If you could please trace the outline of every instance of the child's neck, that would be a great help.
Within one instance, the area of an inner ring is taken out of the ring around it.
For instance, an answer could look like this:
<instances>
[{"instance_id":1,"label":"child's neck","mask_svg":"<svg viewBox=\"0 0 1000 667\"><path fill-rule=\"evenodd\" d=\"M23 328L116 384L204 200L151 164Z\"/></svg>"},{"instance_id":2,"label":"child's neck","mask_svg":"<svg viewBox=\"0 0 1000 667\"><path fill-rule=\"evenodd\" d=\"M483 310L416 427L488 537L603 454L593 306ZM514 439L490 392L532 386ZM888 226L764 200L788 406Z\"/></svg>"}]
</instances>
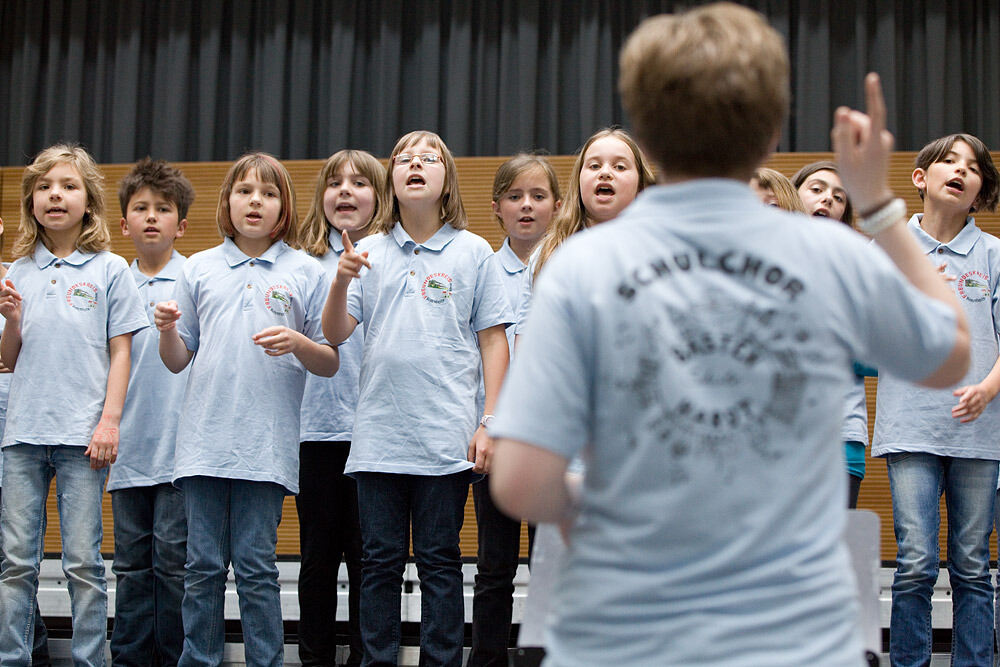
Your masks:
<instances>
[{"instance_id":1,"label":"child's neck","mask_svg":"<svg viewBox=\"0 0 1000 667\"><path fill-rule=\"evenodd\" d=\"M508 237L509 245L511 249L522 263L527 264L531 254L540 242L541 238L532 240L516 239L512 237Z\"/></svg>"},{"instance_id":2,"label":"child's neck","mask_svg":"<svg viewBox=\"0 0 1000 667\"><path fill-rule=\"evenodd\" d=\"M140 272L149 277L154 277L160 273L170 261L173 253L173 245L163 249L152 250L148 249L137 249L137 264Z\"/></svg>"},{"instance_id":3,"label":"child's neck","mask_svg":"<svg viewBox=\"0 0 1000 667\"><path fill-rule=\"evenodd\" d=\"M269 237L255 238L248 238L237 233L232 237L235 244L243 253L249 257L254 258L260 257L277 241Z\"/></svg>"},{"instance_id":4,"label":"child's neck","mask_svg":"<svg viewBox=\"0 0 1000 667\"><path fill-rule=\"evenodd\" d=\"M414 242L420 244L431 238L444 225L440 217L437 203L432 207L417 209L400 210L400 220L404 229Z\"/></svg>"},{"instance_id":5,"label":"child's neck","mask_svg":"<svg viewBox=\"0 0 1000 667\"><path fill-rule=\"evenodd\" d=\"M941 243L948 243L958 235L964 226L969 213L967 210L957 210L936 205L931 199L927 197L923 214L920 220L920 225L923 231Z\"/></svg>"},{"instance_id":6,"label":"child's neck","mask_svg":"<svg viewBox=\"0 0 1000 667\"><path fill-rule=\"evenodd\" d=\"M47 249L55 256L61 259L69 256L77 250L77 242L81 234L81 228L67 229L54 232L47 229L42 239Z\"/></svg>"}]
</instances>

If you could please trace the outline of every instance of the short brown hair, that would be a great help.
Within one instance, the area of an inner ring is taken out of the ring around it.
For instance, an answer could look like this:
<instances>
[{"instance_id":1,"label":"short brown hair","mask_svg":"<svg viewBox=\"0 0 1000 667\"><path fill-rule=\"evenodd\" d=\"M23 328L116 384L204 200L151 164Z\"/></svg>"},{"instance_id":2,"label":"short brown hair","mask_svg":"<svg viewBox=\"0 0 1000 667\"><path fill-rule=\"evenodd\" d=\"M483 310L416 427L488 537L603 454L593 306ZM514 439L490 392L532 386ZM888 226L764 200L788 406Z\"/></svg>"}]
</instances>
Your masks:
<instances>
[{"instance_id":1,"label":"short brown hair","mask_svg":"<svg viewBox=\"0 0 1000 667\"><path fill-rule=\"evenodd\" d=\"M195 197L194 190L190 182L179 169L162 160L153 160L148 156L139 161L120 182L118 195L122 216L126 215L129 201L140 190L147 188L174 204L180 220L186 219L189 208Z\"/></svg>"},{"instance_id":2,"label":"short brown hair","mask_svg":"<svg viewBox=\"0 0 1000 667\"><path fill-rule=\"evenodd\" d=\"M755 169L751 180L756 180L761 188L770 190L774 194L778 207L787 211L807 213L806 209L796 189L788 178L776 170L764 167Z\"/></svg>"},{"instance_id":3,"label":"short brown hair","mask_svg":"<svg viewBox=\"0 0 1000 667\"><path fill-rule=\"evenodd\" d=\"M432 147L440 151L445 169L445 177L441 196L440 217L443 222L459 230L464 229L468 226L467 216L460 196L456 165L453 156L440 136L433 132L425 130L416 130L408 133L398 140L390 155L386 171L386 187L391 205L384 213L378 216L376 226L378 232L389 233L400 219L398 200L395 194L391 174L396 156L410 146L424 140Z\"/></svg>"},{"instance_id":4,"label":"short brown hair","mask_svg":"<svg viewBox=\"0 0 1000 667\"><path fill-rule=\"evenodd\" d=\"M295 194L290 175L285 167L272 155L260 152L244 154L232 165L227 173L220 191L220 197L217 209L217 224L220 234L225 237L234 238L236 231L232 221L229 201L234 185L251 171L255 171L258 179L262 182L278 186L281 203L281 216L271 234L271 239L282 239L291 246L297 241L298 221L295 206Z\"/></svg>"},{"instance_id":5,"label":"short brown hair","mask_svg":"<svg viewBox=\"0 0 1000 667\"><path fill-rule=\"evenodd\" d=\"M627 40L620 54L620 93L640 143L664 174L738 177L744 181L767 155L787 113L789 97L789 63L783 40L758 12L730 3L715 3L673 15L659 15L643 21Z\"/></svg>"},{"instance_id":6,"label":"short brown hair","mask_svg":"<svg viewBox=\"0 0 1000 667\"><path fill-rule=\"evenodd\" d=\"M313 198L308 212L302 223L297 246L316 257L323 257L329 250L329 234L332 226L326 217L323 205L323 201L328 181L344 167L351 165L370 182L375 195L375 206L369 223L364 230L367 235L374 228L374 224L380 213L389 208L388 193L385 186L386 170L376 158L366 151L346 149L329 156L318 176Z\"/></svg>"},{"instance_id":7,"label":"short brown hair","mask_svg":"<svg viewBox=\"0 0 1000 667\"><path fill-rule=\"evenodd\" d=\"M961 141L965 143L972 149L980 168L982 183L979 193L970 212L978 210L992 211L996 209L1000 195L1000 178L989 151L984 142L974 135L963 133L956 133L939 138L929 143L920 150L915 160L915 167L926 171L931 164L941 161L952 149L956 142ZM924 190L918 190L920 197L924 198Z\"/></svg>"},{"instance_id":8,"label":"short brown hair","mask_svg":"<svg viewBox=\"0 0 1000 667\"><path fill-rule=\"evenodd\" d=\"M81 146L74 144L57 144L41 151L25 169L22 178L22 192L19 237L15 243L12 252L14 258L32 254L38 241L46 242L47 237L44 229L34 216L33 199L36 182L58 164L70 164L77 170L83 182L87 197L87 208L82 220L82 231L76 242L76 248L84 252L97 252L111 248L111 235L105 219L104 176L91 155Z\"/></svg>"},{"instance_id":9,"label":"short brown hair","mask_svg":"<svg viewBox=\"0 0 1000 667\"><path fill-rule=\"evenodd\" d=\"M545 175L550 191L555 201L561 200L560 188L557 175L550 162L542 155L530 153L520 153L503 162L495 173L492 192L492 202L499 202L503 196L512 186L515 180L524 173L536 169L540 170ZM503 222L497 213L497 219L503 229Z\"/></svg>"}]
</instances>

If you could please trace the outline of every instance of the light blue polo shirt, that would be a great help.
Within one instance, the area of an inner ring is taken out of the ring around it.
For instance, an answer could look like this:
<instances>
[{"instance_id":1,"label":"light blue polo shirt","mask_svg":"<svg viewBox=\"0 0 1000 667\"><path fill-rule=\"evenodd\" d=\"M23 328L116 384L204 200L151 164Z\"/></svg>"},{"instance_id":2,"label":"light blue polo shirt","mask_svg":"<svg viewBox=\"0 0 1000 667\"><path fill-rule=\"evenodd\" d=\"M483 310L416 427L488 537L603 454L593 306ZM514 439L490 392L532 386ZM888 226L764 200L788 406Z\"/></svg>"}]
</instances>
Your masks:
<instances>
[{"instance_id":1,"label":"light blue polo shirt","mask_svg":"<svg viewBox=\"0 0 1000 667\"><path fill-rule=\"evenodd\" d=\"M525 273L528 267L516 254L510 247L510 240L508 236L504 241L500 249L496 251L494 258L500 268L499 272L512 313L516 316L521 310L521 301L524 296ZM514 346L515 326L509 326L506 330L510 354L513 354Z\"/></svg>"},{"instance_id":2,"label":"light blue polo shirt","mask_svg":"<svg viewBox=\"0 0 1000 667\"><path fill-rule=\"evenodd\" d=\"M554 254L536 283L531 313L501 396L490 434L539 446L569 460L583 451L588 457L580 510L553 603L546 645L548 665L860 665L863 653L853 578L843 539L847 482L839 430L854 358L869 359L914 379L928 376L946 359L955 341L955 320L948 308L912 289L882 252L838 222L803 225L800 217L762 205L743 182L713 179L647 188L619 218L574 235Z\"/></svg>"},{"instance_id":3,"label":"light blue polo shirt","mask_svg":"<svg viewBox=\"0 0 1000 667\"><path fill-rule=\"evenodd\" d=\"M349 338L338 346L340 364L338 372L331 378L322 377L311 374L307 375L301 410L300 442L351 441L358 394L358 388L363 341L363 332L358 328ZM344 249L341 233L334 229L329 234L330 249L324 256L316 258L323 266L326 273L327 289L336 275L338 261Z\"/></svg>"},{"instance_id":4,"label":"light blue polo shirt","mask_svg":"<svg viewBox=\"0 0 1000 667\"><path fill-rule=\"evenodd\" d=\"M253 335L270 326L283 325L300 332L316 342L325 343L320 324L327 287L323 269L317 260L278 241L259 258L249 258L227 237L220 246L192 255L184 265L174 293L181 315L177 329L187 349L194 352L178 428L173 481L194 475L278 483L294 495L298 490L299 413L307 371L292 353L273 358L251 340Z\"/></svg>"},{"instance_id":5,"label":"light blue polo shirt","mask_svg":"<svg viewBox=\"0 0 1000 667\"><path fill-rule=\"evenodd\" d=\"M1000 325L1000 239L981 231L971 216L956 237L946 244L942 244L922 230L919 223L922 215L917 214L909 220L908 227L934 265L947 264L946 272L958 278L950 283L963 307L969 323L971 354L969 371L959 384L947 389L932 389L913 385L888 372L883 374L880 366L872 456L901 452L919 452L952 457L990 459L1000 459L1000 400L991 401L977 419L964 424L951 416L951 410L959 399L952 393L956 387L979 383L990 372L998 358L998 333Z\"/></svg>"},{"instance_id":6,"label":"light blue polo shirt","mask_svg":"<svg viewBox=\"0 0 1000 667\"><path fill-rule=\"evenodd\" d=\"M492 326L510 324L514 320L488 242L472 233L445 225L426 241L417 245L398 222L390 232L362 239L358 248L368 251L372 269L363 270L360 279L352 280L348 292L348 313L364 326L364 350L361 366L360 391L350 455L345 471L349 473L364 471L426 475L447 475L473 467L467 459L468 444L478 424L475 402L482 366L476 333Z\"/></svg>"},{"instance_id":7,"label":"light blue polo shirt","mask_svg":"<svg viewBox=\"0 0 1000 667\"><path fill-rule=\"evenodd\" d=\"M119 335L136 332L148 326L148 321L125 259L106 251L90 254L77 250L65 258L57 258L39 241L32 256L22 257L13 263L7 275L22 296L22 344L11 383L3 447L15 444L88 446L103 410L110 365L109 339Z\"/></svg>"},{"instance_id":8,"label":"light blue polo shirt","mask_svg":"<svg viewBox=\"0 0 1000 667\"><path fill-rule=\"evenodd\" d=\"M10 385L12 378L12 373L0 373L0 441L2 441L2 435L5 429L7 405ZM2 449L0 449L0 483L2 483L3 460ZM3 328L5 325L5 318L0 315L0 335L2 335Z\"/></svg>"},{"instance_id":9,"label":"light blue polo shirt","mask_svg":"<svg viewBox=\"0 0 1000 667\"><path fill-rule=\"evenodd\" d=\"M134 335L132 341L130 382L121 422L119 454L109 473L107 491L127 488L150 486L170 482L173 474L177 425L188 374L187 367L179 374L171 373L164 365L159 355L159 333L154 324L155 303L172 299L175 285L185 261L184 257L175 250L167 264L155 277L147 276L139 270L137 259L132 262L131 271L142 300L150 326Z\"/></svg>"}]
</instances>

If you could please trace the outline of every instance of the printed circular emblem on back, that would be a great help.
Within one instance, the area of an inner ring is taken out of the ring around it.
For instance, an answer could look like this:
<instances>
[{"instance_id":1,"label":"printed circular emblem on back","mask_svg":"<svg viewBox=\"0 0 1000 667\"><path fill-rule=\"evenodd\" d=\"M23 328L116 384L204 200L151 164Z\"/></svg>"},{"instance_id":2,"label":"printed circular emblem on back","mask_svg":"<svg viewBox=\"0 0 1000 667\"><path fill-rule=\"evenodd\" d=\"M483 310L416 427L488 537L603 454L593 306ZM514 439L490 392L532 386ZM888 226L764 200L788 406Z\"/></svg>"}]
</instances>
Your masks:
<instances>
[{"instance_id":1,"label":"printed circular emblem on back","mask_svg":"<svg viewBox=\"0 0 1000 667\"><path fill-rule=\"evenodd\" d=\"M292 294L290 290L287 286L280 284L270 286L266 291L264 300L266 308L277 315L285 315L292 309Z\"/></svg>"},{"instance_id":2,"label":"printed circular emblem on back","mask_svg":"<svg viewBox=\"0 0 1000 667\"><path fill-rule=\"evenodd\" d=\"M84 282L73 284L67 291L65 297L66 302L72 307L77 310L84 311L94 310L98 304L98 290L95 284Z\"/></svg>"},{"instance_id":3,"label":"printed circular emblem on back","mask_svg":"<svg viewBox=\"0 0 1000 667\"><path fill-rule=\"evenodd\" d=\"M957 289L961 298L974 302L980 302L990 298L989 283L989 277L985 274L979 271L974 270L966 273L961 276L957 282Z\"/></svg>"},{"instance_id":4,"label":"printed circular emblem on back","mask_svg":"<svg viewBox=\"0 0 1000 667\"><path fill-rule=\"evenodd\" d=\"M427 276L424 280L421 289L421 294L424 299L436 303L440 303L446 300L452 295L453 287L453 280L448 274L442 273L434 273Z\"/></svg>"}]
</instances>

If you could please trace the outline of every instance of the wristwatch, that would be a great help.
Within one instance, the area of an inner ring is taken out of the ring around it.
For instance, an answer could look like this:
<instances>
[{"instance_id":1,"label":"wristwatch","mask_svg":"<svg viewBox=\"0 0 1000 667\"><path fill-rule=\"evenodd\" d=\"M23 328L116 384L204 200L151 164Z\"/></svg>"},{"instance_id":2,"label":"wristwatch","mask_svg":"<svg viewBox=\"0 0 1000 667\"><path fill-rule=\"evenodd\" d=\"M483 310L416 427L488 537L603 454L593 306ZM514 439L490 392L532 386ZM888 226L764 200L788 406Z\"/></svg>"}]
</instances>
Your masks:
<instances>
[{"instance_id":1,"label":"wristwatch","mask_svg":"<svg viewBox=\"0 0 1000 667\"><path fill-rule=\"evenodd\" d=\"M489 427L490 423L494 420L494 415L490 414L485 414L480 421L480 425L484 427Z\"/></svg>"}]
</instances>

